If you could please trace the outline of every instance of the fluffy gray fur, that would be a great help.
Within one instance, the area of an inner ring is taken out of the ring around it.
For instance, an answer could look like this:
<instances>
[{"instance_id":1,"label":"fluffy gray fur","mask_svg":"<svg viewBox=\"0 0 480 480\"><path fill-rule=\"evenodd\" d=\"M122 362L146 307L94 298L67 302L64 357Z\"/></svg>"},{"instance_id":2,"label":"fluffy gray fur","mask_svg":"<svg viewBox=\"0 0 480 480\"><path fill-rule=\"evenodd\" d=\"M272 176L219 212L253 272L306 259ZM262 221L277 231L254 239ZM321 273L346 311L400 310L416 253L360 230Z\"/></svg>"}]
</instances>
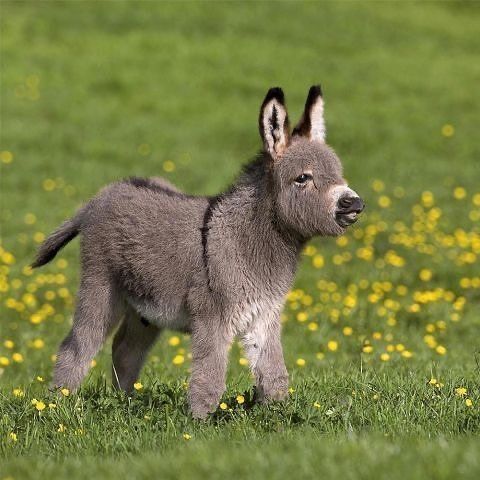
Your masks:
<instances>
[{"instance_id":1,"label":"fluffy gray fur","mask_svg":"<svg viewBox=\"0 0 480 480\"><path fill-rule=\"evenodd\" d=\"M114 384L129 391L138 377L148 351L165 327L192 333L192 372L189 384L188 400L193 416L202 418L215 409L224 390L228 348L237 335L242 341L256 381L258 400L282 400L288 393L288 376L282 353L280 316L285 296L293 282L301 249L314 235L341 235L363 209L363 201L345 184L339 159L324 141L323 119L323 101L319 87L311 87L301 122L291 135L283 94L279 88L270 89L261 107L259 123L264 149L243 171L230 190L214 198L185 195L165 180L132 178L109 185L48 237L40 248L34 267L48 263L69 240L81 233L81 279L72 329L62 343L58 352L53 385L77 389L88 370L90 363L110 333L119 326L113 342Z\"/></svg>"}]
</instances>

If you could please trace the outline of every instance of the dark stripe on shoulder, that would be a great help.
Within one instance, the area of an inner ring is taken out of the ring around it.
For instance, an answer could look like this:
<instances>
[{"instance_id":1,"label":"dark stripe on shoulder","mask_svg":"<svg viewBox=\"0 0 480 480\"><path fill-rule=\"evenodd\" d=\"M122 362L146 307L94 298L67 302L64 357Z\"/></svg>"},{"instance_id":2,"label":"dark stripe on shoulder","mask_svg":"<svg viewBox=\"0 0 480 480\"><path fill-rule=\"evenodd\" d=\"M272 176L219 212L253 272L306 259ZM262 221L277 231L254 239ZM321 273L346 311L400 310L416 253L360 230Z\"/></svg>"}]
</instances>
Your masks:
<instances>
[{"instance_id":1,"label":"dark stripe on shoulder","mask_svg":"<svg viewBox=\"0 0 480 480\"><path fill-rule=\"evenodd\" d=\"M164 194L171 197L186 199L189 198L193 198L193 196L180 192L172 190L167 187L158 184L151 180L147 178L137 177L129 177L122 182L132 185L137 188L142 189L146 189L155 192Z\"/></svg>"},{"instance_id":2,"label":"dark stripe on shoulder","mask_svg":"<svg viewBox=\"0 0 480 480\"><path fill-rule=\"evenodd\" d=\"M210 222L215 208L218 204L223 196L222 194L217 196L211 197L208 198L208 204L204 214L203 223L201 229L202 255L204 266L206 271L208 286L211 291L208 264L208 235L210 228Z\"/></svg>"}]
</instances>

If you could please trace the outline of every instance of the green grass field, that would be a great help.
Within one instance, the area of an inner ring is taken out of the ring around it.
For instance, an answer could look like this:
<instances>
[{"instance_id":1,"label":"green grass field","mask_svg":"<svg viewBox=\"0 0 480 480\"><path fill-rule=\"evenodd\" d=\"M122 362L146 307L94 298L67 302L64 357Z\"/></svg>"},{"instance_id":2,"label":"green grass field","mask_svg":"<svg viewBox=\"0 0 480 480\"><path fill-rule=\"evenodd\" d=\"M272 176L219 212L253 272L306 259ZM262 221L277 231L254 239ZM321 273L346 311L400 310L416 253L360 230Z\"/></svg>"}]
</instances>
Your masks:
<instances>
[{"instance_id":1,"label":"green grass field","mask_svg":"<svg viewBox=\"0 0 480 480\"><path fill-rule=\"evenodd\" d=\"M480 474L480 283L478 260L480 253L480 181L478 130L480 64L478 60L479 6L474 2L411 3L353 2L210 3L190 2L1 2L1 72L0 421L0 480L50 478L244 478L436 478L477 478ZM68 246L49 267L32 273L28 266L40 241L104 184L129 175L163 175L190 193L215 194L233 180L237 171L258 149L257 113L268 87L283 86L293 121L299 117L309 85L321 82L325 93L328 140L342 159L349 182L366 200L368 210L344 238L314 240L305 251L295 287L289 294L284 315L284 348L291 379L291 394L286 404L252 405L252 381L240 347L233 345L227 390L217 412L206 422L194 422L187 413L185 391L190 363L188 337L167 331L152 352L132 398L111 390L109 345L99 355L80 393L55 396L48 389L56 347L69 329L78 279L78 240Z\"/></svg>"}]
</instances>

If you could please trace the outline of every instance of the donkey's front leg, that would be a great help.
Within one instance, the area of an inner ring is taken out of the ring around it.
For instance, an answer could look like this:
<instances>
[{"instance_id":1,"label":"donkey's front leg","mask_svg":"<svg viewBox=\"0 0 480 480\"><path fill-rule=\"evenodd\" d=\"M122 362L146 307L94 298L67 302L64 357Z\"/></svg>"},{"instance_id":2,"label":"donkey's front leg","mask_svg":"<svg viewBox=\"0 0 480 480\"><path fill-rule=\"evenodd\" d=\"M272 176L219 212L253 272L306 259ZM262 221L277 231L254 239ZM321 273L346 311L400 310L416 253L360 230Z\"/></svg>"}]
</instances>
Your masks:
<instances>
[{"instance_id":1,"label":"donkey's front leg","mask_svg":"<svg viewBox=\"0 0 480 480\"><path fill-rule=\"evenodd\" d=\"M192 352L192 371L188 395L188 401L192 414L195 418L204 419L210 413L216 410L219 401L225 389L225 380L228 356L228 349L234 337L221 325L220 318L212 319L203 319L197 318L194 323L191 346Z\"/></svg>"},{"instance_id":2,"label":"donkey's front leg","mask_svg":"<svg viewBox=\"0 0 480 480\"><path fill-rule=\"evenodd\" d=\"M272 400L284 400L288 395L288 373L285 365L281 341L281 327L280 320L278 315L273 315L259 320L243 335L243 343L249 363L256 380L257 394L257 400L261 402Z\"/></svg>"}]
</instances>

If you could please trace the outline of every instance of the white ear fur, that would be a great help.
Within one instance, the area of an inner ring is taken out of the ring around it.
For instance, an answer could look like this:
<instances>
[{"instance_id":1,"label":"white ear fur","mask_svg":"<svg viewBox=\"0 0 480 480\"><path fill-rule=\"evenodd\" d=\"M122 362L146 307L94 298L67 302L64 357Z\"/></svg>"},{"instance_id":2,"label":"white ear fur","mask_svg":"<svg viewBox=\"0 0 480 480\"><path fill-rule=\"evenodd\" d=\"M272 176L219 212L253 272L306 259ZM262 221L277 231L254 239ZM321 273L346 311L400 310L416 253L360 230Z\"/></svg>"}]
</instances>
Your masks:
<instances>
[{"instance_id":1,"label":"white ear fur","mask_svg":"<svg viewBox=\"0 0 480 480\"><path fill-rule=\"evenodd\" d=\"M259 130L264 143L264 147L273 159L279 158L282 154L287 146L289 141L288 114L284 102L284 96L283 91L279 88L271 88L267 94L260 110L259 123Z\"/></svg>"},{"instance_id":2,"label":"white ear fur","mask_svg":"<svg viewBox=\"0 0 480 480\"><path fill-rule=\"evenodd\" d=\"M310 130L310 139L318 141L324 143L326 136L326 129L324 115L324 103L323 99L320 95L312 106L310 112L311 129Z\"/></svg>"},{"instance_id":3,"label":"white ear fur","mask_svg":"<svg viewBox=\"0 0 480 480\"><path fill-rule=\"evenodd\" d=\"M324 103L320 86L318 85L310 88L301 119L293 131L292 136L301 136L309 138L311 140L325 143L326 135L326 129L324 115Z\"/></svg>"},{"instance_id":4,"label":"white ear fur","mask_svg":"<svg viewBox=\"0 0 480 480\"><path fill-rule=\"evenodd\" d=\"M277 156L283 152L287 144L287 140L284 127L287 114L283 106L274 99L265 106L263 114L264 138L265 147L272 156Z\"/></svg>"}]
</instances>

